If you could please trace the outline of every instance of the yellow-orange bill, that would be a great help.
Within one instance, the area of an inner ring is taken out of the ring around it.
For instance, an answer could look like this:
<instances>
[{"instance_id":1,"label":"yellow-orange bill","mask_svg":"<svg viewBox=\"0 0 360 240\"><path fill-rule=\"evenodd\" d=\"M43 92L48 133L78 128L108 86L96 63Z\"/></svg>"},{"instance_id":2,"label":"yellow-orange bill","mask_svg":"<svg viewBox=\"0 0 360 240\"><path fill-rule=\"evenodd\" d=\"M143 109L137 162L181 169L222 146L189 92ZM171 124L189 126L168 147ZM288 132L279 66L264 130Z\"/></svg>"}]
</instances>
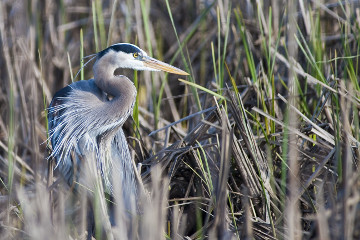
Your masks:
<instances>
[{"instance_id":1,"label":"yellow-orange bill","mask_svg":"<svg viewBox=\"0 0 360 240\"><path fill-rule=\"evenodd\" d=\"M178 68L172 66L168 64L153 58L147 56L143 58L144 64L147 67L157 70L165 71L170 73L182 75L189 75L188 73Z\"/></svg>"}]
</instances>

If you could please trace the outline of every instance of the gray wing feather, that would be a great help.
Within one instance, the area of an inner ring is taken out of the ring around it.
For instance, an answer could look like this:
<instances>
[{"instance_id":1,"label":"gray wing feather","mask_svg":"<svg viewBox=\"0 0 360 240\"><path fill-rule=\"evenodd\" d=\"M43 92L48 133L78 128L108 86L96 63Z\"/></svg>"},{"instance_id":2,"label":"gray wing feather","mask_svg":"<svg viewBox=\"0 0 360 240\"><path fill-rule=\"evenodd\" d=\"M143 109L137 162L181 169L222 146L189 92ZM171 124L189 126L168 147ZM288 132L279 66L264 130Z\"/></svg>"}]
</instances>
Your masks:
<instances>
[{"instance_id":1,"label":"gray wing feather","mask_svg":"<svg viewBox=\"0 0 360 240\"><path fill-rule=\"evenodd\" d=\"M100 110L104 103L108 101L106 95L95 85L94 80L89 80L85 81L79 81L72 84L58 92L54 97L48 111L49 131L49 136L53 149L50 157L56 158L56 166L69 184L78 179L79 170L74 180L74 174L75 164L77 165L77 169L81 169L82 159L88 162L93 162L100 171L105 185L106 191L112 193L112 175L114 171L121 176L123 186L134 186L134 176L131 159L125 136L121 128L125 121L131 113L131 110L124 116L118 119L99 118ZM76 159L72 159L72 151Z\"/></svg>"}]
</instances>

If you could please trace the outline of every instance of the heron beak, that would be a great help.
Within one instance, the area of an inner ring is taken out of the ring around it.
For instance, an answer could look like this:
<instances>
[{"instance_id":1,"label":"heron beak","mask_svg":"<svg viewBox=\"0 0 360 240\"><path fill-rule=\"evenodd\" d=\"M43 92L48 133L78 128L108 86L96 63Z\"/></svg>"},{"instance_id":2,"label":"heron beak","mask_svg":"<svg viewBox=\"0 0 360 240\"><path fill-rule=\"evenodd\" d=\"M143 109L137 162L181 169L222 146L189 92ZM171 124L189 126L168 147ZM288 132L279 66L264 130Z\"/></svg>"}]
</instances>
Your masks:
<instances>
[{"instance_id":1,"label":"heron beak","mask_svg":"<svg viewBox=\"0 0 360 240\"><path fill-rule=\"evenodd\" d=\"M189 75L188 73L178 68L172 66L168 64L153 58L146 56L147 57L143 57L144 66L151 68L155 70L159 70L175 74L184 75Z\"/></svg>"}]
</instances>

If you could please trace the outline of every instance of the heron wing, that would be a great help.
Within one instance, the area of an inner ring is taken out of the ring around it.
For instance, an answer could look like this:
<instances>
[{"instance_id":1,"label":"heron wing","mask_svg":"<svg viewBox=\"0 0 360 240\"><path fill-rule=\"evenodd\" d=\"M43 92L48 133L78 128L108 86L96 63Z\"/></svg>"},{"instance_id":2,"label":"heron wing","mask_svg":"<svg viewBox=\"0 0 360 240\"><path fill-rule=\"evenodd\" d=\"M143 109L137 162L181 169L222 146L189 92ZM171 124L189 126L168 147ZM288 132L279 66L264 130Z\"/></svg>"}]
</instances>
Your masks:
<instances>
[{"instance_id":1,"label":"heron wing","mask_svg":"<svg viewBox=\"0 0 360 240\"><path fill-rule=\"evenodd\" d=\"M49 136L53 149L50 157L56 158L56 166L64 177L67 182L71 185L74 180L75 169L77 169L75 180L81 179L76 175L81 173L79 168L86 162L91 171L100 170L107 191L112 193L112 172L116 171L124 180L124 187L130 184L131 179L134 179L133 174L131 158L125 137L121 127L131 113L132 107L121 117L114 119L110 116L105 116L104 105L109 102L105 93L100 90L95 84L93 80L75 82L56 93L49 107L48 113L49 129ZM97 165L95 169L93 164Z\"/></svg>"},{"instance_id":2,"label":"heron wing","mask_svg":"<svg viewBox=\"0 0 360 240\"><path fill-rule=\"evenodd\" d=\"M106 96L95 84L93 80L83 80L71 84L57 92L49 106L48 114L49 137L52 147L52 152L50 156L55 159L56 165L68 183L72 182L74 167L74 160L71 155L73 153L82 155L85 151L96 152L96 145L89 135L86 135L90 129L94 127L94 122L91 115L89 117L90 107L89 109L90 101L98 105L105 101L106 101ZM78 144L81 139L85 140L86 144L81 145L86 147L86 149L81 149ZM79 162L79 157L77 157L75 162Z\"/></svg>"}]
</instances>

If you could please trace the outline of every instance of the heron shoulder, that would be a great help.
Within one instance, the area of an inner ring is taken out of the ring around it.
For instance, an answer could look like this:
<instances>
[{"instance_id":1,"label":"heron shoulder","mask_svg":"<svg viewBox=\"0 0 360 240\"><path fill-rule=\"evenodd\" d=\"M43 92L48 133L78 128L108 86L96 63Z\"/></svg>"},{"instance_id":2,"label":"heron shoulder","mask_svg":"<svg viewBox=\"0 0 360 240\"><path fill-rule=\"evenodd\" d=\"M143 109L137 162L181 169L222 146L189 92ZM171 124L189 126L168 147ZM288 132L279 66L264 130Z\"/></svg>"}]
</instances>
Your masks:
<instances>
[{"instance_id":1,"label":"heron shoulder","mask_svg":"<svg viewBox=\"0 0 360 240\"><path fill-rule=\"evenodd\" d=\"M94 79L89 79L91 80L82 80L75 82L72 83L56 92L50 105L50 106L53 105L54 100L60 100L65 98L69 96L72 92L72 91L77 90L85 92L91 92L98 96L102 96L104 94L103 93L96 85Z\"/></svg>"}]
</instances>

